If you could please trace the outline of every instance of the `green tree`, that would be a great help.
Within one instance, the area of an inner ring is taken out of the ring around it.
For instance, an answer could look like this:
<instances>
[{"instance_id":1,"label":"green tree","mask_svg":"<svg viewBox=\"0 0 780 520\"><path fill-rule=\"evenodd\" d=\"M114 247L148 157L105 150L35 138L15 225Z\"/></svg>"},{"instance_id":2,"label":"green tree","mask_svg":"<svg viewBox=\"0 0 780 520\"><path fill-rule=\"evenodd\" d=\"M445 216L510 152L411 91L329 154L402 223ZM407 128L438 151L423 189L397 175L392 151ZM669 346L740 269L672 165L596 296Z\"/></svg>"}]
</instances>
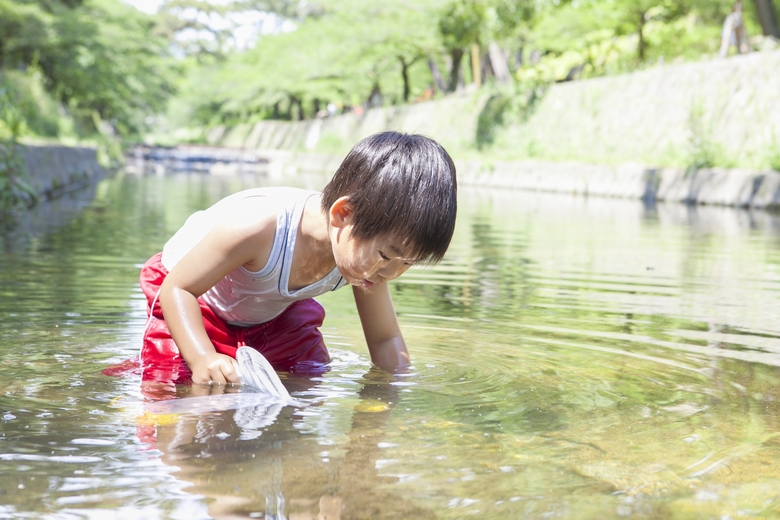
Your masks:
<instances>
[{"instance_id":1,"label":"green tree","mask_svg":"<svg viewBox=\"0 0 780 520\"><path fill-rule=\"evenodd\" d=\"M438 27L444 47L449 54L451 69L448 89L452 91L456 90L461 80L461 63L466 49L480 42L480 36L483 31L486 18L486 11L485 4L479 0L455 0L449 4L443 12L438 23Z\"/></svg>"},{"instance_id":2,"label":"green tree","mask_svg":"<svg viewBox=\"0 0 780 520\"><path fill-rule=\"evenodd\" d=\"M35 68L42 72L46 89L67 109L77 116L86 126L127 135L140 132L143 128L143 117L162 109L168 96L172 91L175 68L168 55L168 41L154 32L157 26L154 18L144 14L118 0L51 1L21 0L0 0L0 63L9 68Z\"/></svg>"},{"instance_id":3,"label":"green tree","mask_svg":"<svg viewBox=\"0 0 780 520\"><path fill-rule=\"evenodd\" d=\"M432 81L423 58L439 51L440 45L434 22L444 0L427 0L413 3L403 0L395 0L382 3L368 3L356 0L322 1L317 12L297 17L295 31L262 36L253 48L232 54L223 62L193 70L185 96L194 105L193 116L202 124L245 121L261 118L295 119L312 115L328 103L355 105L363 103L373 91L381 91L400 101L408 101L416 88L423 89Z\"/></svg>"},{"instance_id":4,"label":"green tree","mask_svg":"<svg viewBox=\"0 0 780 520\"><path fill-rule=\"evenodd\" d=\"M593 74L603 74L612 68L614 72L630 70L652 59L683 56L698 57L717 49L723 17L729 12L731 0L585 0L576 2L548 3L537 17L538 22L529 35L532 45L553 57L569 53L577 53L581 64L588 64Z\"/></svg>"}]
</instances>

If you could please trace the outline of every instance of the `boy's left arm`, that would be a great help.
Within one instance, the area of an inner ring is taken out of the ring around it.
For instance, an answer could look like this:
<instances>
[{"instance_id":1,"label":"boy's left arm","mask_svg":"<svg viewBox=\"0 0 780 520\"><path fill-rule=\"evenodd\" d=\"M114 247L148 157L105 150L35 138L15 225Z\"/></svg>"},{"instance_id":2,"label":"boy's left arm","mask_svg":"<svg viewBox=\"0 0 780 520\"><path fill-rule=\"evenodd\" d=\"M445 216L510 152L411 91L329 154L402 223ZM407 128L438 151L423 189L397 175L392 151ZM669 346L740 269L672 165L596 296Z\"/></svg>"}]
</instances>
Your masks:
<instances>
[{"instance_id":1,"label":"boy's left arm","mask_svg":"<svg viewBox=\"0 0 780 520\"><path fill-rule=\"evenodd\" d=\"M389 288L387 283L367 289L360 287L353 287L354 297L372 362L382 369L395 372L405 368L410 364L410 358L398 324Z\"/></svg>"}]
</instances>

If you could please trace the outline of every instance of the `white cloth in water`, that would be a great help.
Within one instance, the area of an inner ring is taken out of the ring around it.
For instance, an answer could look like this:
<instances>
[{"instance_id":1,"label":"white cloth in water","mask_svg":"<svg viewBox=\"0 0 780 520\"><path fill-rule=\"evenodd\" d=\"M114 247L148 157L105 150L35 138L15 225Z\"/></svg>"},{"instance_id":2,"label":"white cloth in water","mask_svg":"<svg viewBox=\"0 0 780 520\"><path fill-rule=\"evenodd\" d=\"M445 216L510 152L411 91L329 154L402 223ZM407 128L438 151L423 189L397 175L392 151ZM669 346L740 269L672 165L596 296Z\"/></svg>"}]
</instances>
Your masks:
<instances>
[{"instance_id":1,"label":"white cloth in water","mask_svg":"<svg viewBox=\"0 0 780 520\"><path fill-rule=\"evenodd\" d=\"M243 388L239 392L216 395L194 397L146 403L145 407L149 412L158 414L191 413L198 414L236 409L234 419L239 426L246 429L257 430L273 423L283 407L289 405L303 408L307 404L292 397L282 383L278 375L268 361L257 351L250 347L240 347L237 351L238 370ZM251 434L257 436L261 433Z\"/></svg>"},{"instance_id":2,"label":"white cloth in water","mask_svg":"<svg viewBox=\"0 0 780 520\"><path fill-rule=\"evenodd\" d=\"M236 358L238 365L238 370L242 385L249 386L258 391L268 394L273 397L274 401L284 404L294 404L294 400L290 395L282 383L277 373L263 355L256 350L250 347L242 346L237 349Z\"/></svg>"}]
</instances>

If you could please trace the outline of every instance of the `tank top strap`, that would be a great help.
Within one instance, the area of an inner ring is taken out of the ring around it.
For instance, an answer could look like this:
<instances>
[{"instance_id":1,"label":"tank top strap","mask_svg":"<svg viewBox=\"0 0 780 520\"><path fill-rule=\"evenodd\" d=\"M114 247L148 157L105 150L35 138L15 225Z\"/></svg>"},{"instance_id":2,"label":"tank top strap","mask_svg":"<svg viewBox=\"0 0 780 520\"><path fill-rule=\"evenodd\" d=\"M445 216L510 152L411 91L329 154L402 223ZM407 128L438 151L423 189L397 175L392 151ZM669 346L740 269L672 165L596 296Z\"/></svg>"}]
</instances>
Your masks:
<instances>
[{"instance_id":1,"label":"tank top strap","mask_svg":"<svg viewBox=\"0 0 780 520\"><path fill-rule=\"evenodd\" d=\"M296 200L292 205L286 205L285 208L287 216L287 225L282 247L281 252L281 272L278 281L278 290L281 295L288 297L294 295L289 292L289 279L298 231L304 208L311 195L310 193L307 197ZM301 291L295 291L296 293Z\"/></svg>"},{"instance_id":2,"label":"tank top strap","mask_svg":"<svg viewBox=\"0 0 780 520\"><path fill-rule=\"evenodd\" d=\"M322 289L333 290L343 287L346 282L336 267L323 278L310 285L294 291L289 291L289 278L291 270L297 235L305 206L310 197L317 193L312 191L308 196L297 199L292 207L288 207L288 226L282 251L281 270L278 282L278 288L279 294L285 297L298 297L308 294L322 294Z\"/></svg>"}]
</instances>

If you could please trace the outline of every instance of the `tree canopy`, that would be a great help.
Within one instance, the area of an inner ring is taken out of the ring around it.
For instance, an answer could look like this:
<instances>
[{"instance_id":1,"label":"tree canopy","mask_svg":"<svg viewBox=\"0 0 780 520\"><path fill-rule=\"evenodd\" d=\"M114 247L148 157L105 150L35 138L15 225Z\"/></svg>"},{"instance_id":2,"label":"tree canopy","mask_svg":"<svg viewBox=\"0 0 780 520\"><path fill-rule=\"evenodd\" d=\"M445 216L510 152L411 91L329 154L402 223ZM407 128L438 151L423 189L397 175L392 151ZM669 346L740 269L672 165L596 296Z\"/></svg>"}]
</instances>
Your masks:
<instances>
[{"instance_id":1,"label":"tree canopy","mask_svg":"<svg viewBox=\"0 0 780 520\"><path fill-rule=\"evenodd\" d=\"M148 115L164 110L168 96L173 92L177 66L168 52L169 41L159 33L157 19L117 0L0 0L0 82L13 83L8 77L21 71L40 83L53 99L86 127L127 135L140 132ZM17 92L16 97L22 96L25 92Z\"/></svg>"},{"instance_id":2,"label":"tree canopy","mask_svg":"<svg viewBox=\"0 0 780 520\"><path fill-rule=\"evenodd\" d=\"M413 102L464 88L468 83L540 84L632 70L663 60L696 59L716 55L723 20L733 7L733 0L386 0L377 3L360 0L223 0L165 0L157 14L147 15L118 0L0 0L0 86L12 94L32 96L36 88L18 87L20 73L41 89L85 131L111 131L123 136L140 135L156 117L166 112L169 125L192 126L242 122L268 118L291 119L314 117L328 110L361 110L375 105ZM755 0L744 4L746 25L754 48L772 44L771 31L776 31L775 0ZM276 31L261 33L246 46L238 46L233 32L241 20L261 12L279 21ZM39 123L37 133L53 132L51 124Z\"/></svg>"},{"instance_id":3,"label":"tree canopy","mask_svg":"<svg viewBox=\"0 0 780 520\"><path fill-rule=\"evenodd\" d=\"M378 102L394 104L430 97L431 91L451 92L485 76L499 78L498 67L511 70L511 81L558 81L631 70L661 60L694 59L714 55L718 48L722 23L734 3L728 0L388 0L380 3L354 0L322 0L314 5L314 15L302 16L287 8L276 13L295 21L294 31L261 35L252 49L228 53L225 59L191 70L183 95L193 107L189 114L199 125L258 119L312 117L328 103L346 107L372 106ZM745 6L749 33L756 36L762 32L752 3Z\"/></svg>"}]
</instances>

